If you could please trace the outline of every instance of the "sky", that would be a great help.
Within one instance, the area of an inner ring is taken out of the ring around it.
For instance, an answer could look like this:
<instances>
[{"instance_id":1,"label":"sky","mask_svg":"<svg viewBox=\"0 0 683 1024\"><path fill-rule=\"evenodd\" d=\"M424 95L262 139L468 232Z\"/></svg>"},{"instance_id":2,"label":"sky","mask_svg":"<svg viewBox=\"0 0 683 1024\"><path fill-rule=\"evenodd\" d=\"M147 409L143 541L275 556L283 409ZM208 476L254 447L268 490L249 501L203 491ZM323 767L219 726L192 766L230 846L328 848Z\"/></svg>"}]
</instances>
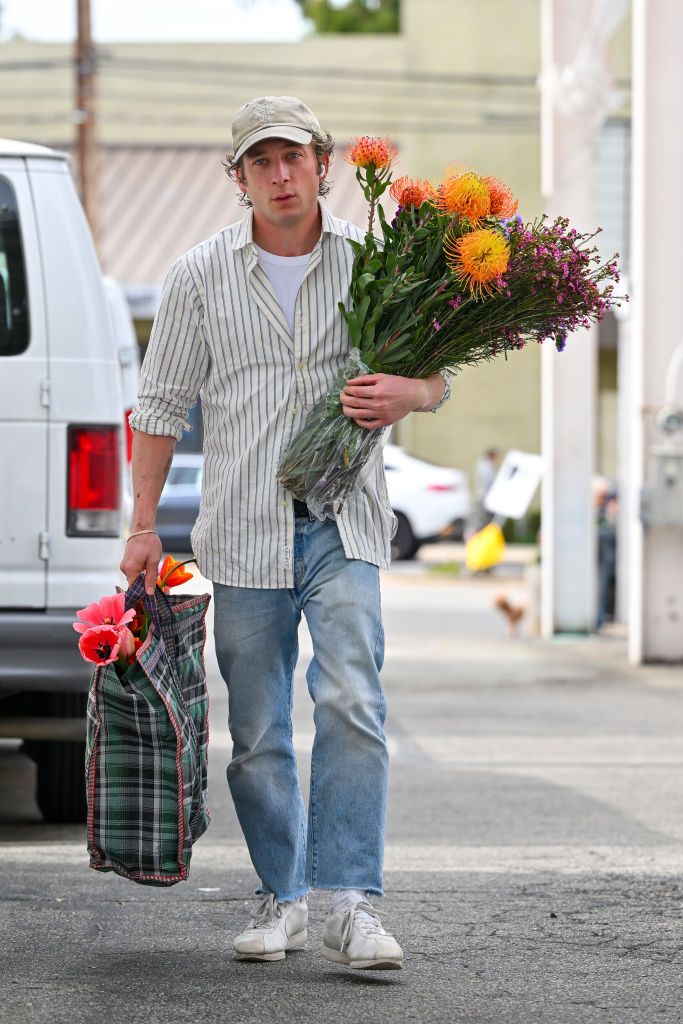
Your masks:
<instances>
[{"instance_id":1,"label":"sky","mask_svg":"<svg viewBox=\"0 0 683 1024\"><path fill-rule=\"evenodd\" d=\"M301 38L307 29L295 0L91 0L94 38L99 42L130 41L185 41L189 42L224 41L293 41ZM75 37L76 0L0 0L2 15L0 23L0 39L5 40L17 33L36 41L69 41Z\"/></svg>"}]
</instances>

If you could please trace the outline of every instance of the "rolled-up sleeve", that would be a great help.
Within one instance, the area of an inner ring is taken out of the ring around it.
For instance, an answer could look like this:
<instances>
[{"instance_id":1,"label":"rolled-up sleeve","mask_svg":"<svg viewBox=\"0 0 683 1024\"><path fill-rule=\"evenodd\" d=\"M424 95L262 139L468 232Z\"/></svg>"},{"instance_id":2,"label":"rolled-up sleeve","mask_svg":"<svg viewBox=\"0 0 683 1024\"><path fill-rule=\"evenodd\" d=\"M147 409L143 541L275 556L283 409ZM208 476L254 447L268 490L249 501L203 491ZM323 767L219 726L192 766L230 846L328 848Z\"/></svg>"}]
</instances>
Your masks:
<instances>
[{"instance_id":1,"label":"rolled-up sleeve","mask_svg":"<svg viewBox=\"0 0 683 1024\"><path fill-rule=\"evenodd\" d=\"M181 258L171 269L164 283L159 310L156 315L140 376L137 401L129 418L130 428L152 435L174 436L179 441L184 431L191 428L187 420L188 410L195 404L208 370L209 358L203 327L203 309L198 292L185 261Z\"/></svg>"}]
</instances>

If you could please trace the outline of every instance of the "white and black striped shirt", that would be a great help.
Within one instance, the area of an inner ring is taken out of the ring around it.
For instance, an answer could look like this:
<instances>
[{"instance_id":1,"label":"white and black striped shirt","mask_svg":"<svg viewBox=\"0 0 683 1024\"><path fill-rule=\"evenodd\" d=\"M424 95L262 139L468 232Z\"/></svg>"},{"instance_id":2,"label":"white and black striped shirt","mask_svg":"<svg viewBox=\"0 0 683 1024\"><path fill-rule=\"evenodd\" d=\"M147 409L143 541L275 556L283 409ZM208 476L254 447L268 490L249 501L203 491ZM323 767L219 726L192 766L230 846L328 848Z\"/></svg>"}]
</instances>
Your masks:
<instances>
[{"instance_id":1,"label":"white and black striped shirt","mask_svg":"<svg viewBox=\"0 0 683 1024\"><path fill-rule=\"evenodd\" d=\"M329 390L350 349L350 341L337 302L348 304L353 252L346 239L363 240L363 230L336 218L322 205L322 235L312 252L296 301L293 337L262 266L252 239L252 213L186 253L173 265L166 280L142 370L137 403L130 418L131 428L153 435L182 436L188 410L201 394L204 423L204 466L201 506L191 539L198 566L206 577L221 584L255 588L293 588L294 511L291 494L277 482L275 472L280 456L302 424L305 411ZM390 508L381 458L376 458L362 485L353 489L336 521L346 556L388 568L395 519Z\"/></svg>"}]
</instances>

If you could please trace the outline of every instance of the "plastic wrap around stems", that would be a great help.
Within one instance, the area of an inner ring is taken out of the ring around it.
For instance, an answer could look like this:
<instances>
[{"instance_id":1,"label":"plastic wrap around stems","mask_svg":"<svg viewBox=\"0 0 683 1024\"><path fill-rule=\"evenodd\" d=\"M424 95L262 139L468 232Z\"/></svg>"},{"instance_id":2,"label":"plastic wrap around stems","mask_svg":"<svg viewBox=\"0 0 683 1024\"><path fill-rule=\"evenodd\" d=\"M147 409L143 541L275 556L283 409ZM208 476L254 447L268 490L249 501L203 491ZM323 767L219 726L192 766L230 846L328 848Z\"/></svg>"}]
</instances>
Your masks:
<instances>
[{"instance_id":1,"label":"plastic wrap around stems","mask_svg":"<svg viewBox=\"0 0 683 1024\"><path fill-rule=\"evenodd\" d=\"M368 429L358 426L354 420L344 414L339 396L347 382L357 376L372 372L362 360L358 349L354 347L339 373L332 389L310 409L300 433L293 440L281 458L277 470L277 480L298 499L305 502L314 516L320 520L334 519L341 509L349 493L356 483L359 475L370 459L383 433L383 428Z\"/></svg>"}]
</instances>

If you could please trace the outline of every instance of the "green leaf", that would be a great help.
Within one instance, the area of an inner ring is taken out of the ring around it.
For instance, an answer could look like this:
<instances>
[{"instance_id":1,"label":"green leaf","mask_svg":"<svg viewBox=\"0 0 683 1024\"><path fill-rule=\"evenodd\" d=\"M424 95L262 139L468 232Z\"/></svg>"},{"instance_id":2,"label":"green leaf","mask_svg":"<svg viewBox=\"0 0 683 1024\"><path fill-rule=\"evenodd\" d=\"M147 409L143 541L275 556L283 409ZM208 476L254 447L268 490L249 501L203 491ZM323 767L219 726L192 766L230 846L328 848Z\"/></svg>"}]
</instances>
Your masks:
<instances>
[{"instance_id":1,"label":"green leaf","mask_svg":"<svg viewBox=\"0 0 683 1024\"><path fill-rule=\"evenodd\" d=\"M361 325L355 312L348 315L347 321L350 337L352 344L357 347L360 345L361 333Z\"/></svg>"},{"instance_id":2,"label":"green leaf","mask_svg":"<svg viewBox=\"0 0 683 1024\"><path fill-rule=\"evenodd\" d=\"M355 309L355 314L358 319L360 325L364 324L370 304L371 297L367 294L360 302Z\"/></svg>"},{"instance_id":3,"label":"green leaf","mask_svg":"<svg viewBox=\"0 0 683 1024\"><path fill-rule=\"evenodd\" d=\"M363 344L369 348L372 348L374 341L376 324L370 320L365 324L363 334Z\"/></svg>"},{"instance_id":4,"label":"green leaf","mask_svg":"<svg viewBox=\"0 0 683 1024\"><path fill-rule=\"evenodd\" d=\"M371 284L375 282L375 274L365 272L359 277L355 283L355 287L358 292L363 292Z\"/></svg>"},{"instance_id":5,"label":"green leaf","mask_svg":"<svg viewBox=\"0 0 683 1024\"><path fill-rule=\"evenodd\" d=\"M389 352L379 358L380 364L390 366L402 361L405 357L405 350L395 350L393 345Z\"/></svg>"}]
</instances>

